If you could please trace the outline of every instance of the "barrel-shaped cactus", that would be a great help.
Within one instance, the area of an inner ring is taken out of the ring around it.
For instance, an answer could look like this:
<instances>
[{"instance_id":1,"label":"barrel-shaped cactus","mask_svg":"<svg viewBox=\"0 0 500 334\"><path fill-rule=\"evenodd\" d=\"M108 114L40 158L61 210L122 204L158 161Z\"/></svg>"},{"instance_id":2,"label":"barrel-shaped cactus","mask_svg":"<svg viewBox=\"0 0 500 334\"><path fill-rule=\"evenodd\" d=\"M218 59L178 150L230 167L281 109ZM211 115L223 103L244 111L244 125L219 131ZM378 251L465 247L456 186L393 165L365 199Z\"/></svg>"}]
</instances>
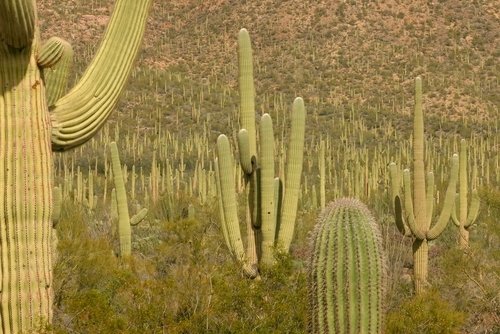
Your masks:
<instances>
[{"instance_id":1,"label":"barrel-shaped cactus","mask_svg":"<svg viewBox=\"0 0 500 334\"><path fill-rule=\"evenodd\" d=\"M404 197L404 210L399 190L400 184L399 173L395 164L390 163L391 187L391 200L394 204L394 209L396 225L400 232L406 236L413 236L414 283L416 294L422 293L428 285L428 241L435 239L443 232L449 222L454 203L456 184L458 176L458 157L455 153L451 160L451 167L448 186L444 199L443 208L435 224L431 225L433 218L434 194L434 175L431 171L425 175L424 160L424 120L422 106L422 85L421 78L417 77L415 81L415 102L413 144L413 197L412 195L410 171L406 168L403 173Z\"/></svg>"},{"instance_id":2,"label":"barrel-shaped cactus","mask_svg":"<svg viewBox=\"0 0 500 334\"><path fill-rule=\"evenodd\" d=\"M291 115L291 127L288 146L284 182L275 176L275 162L273 126L270 114L265 114L261 117L259 127L259 144L258 146L255 120L252 56L249 33L243 28L238 35L239 52L240 118L241 129L238 134L239 160L245 179L247 248L244 252L239 220L237 215L236 190L233 178L234 165L228 139L224 134L219 137L217 143L218 167L217 178L220 202L222 229L227 243L231 251L244 265L246 273L252 277L257 275L258 261L268 266L274 263L274 252L277 248L284 252L288 252L293 236L296 217L303 161L305 126L305 110L302 98L296 98L293 104Z\"/></svg>"},{"instance_id":3,"label":"barrel-shaped cactus","mask_svg":"<svg viewBox=\"0 0 500 334\"><path fill-rule=\"evenodd\" d=\"M312 233L310 241L310 255L308 265L309 317L309 332L321 334L332 333L340 334L347 333L381 333L383 325L383 300L387 277L385 256L382 246L379 229L367 207L361 202L355 199L343 198L329 204L322 212Z\"/></svg>"},{"instance_id":4,"label":"barrel-shaped cactus","mask_svg":"<svg viewBox=\"0 0 500 334\"><path fill-rule=\"evenodd\" d=\"M0 217L1 264L0 283L2 290L0 301L0 328L2 333L30 332L41 322L51 322L53 293L52 286L52 250L53 156L52 149L64 150L83 143L92 137L103 124L116 104L130 72L142 38L151 0L117 0L103 41L89 68L70 92L62 97L66 83L67 71L72 59L72 52L69 44L59 39L52 39L43 45L40 36L35 0L1 0L0 5L0 177L2 183L0 190L0 206L5 209Z\"/></svg>"}]
</instances>

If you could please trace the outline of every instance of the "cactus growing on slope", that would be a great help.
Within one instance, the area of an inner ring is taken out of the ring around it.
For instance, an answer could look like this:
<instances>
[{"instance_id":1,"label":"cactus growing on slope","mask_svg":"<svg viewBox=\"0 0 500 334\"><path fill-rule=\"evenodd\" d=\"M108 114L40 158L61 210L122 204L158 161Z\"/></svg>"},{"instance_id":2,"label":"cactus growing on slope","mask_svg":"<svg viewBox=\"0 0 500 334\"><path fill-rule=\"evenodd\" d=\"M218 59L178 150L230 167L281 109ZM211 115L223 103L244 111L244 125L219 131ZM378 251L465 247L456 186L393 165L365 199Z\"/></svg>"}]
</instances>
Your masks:
<instances>
[{"instance_id":1,"label":"cactus growing on slope","mask_svg":"<svg viewBox=\"0 0 500 334\"><path fill-rule=\"evenodd\" d=\"M251 47L249 33L243 28L238 35L239 55L240 111L240 123L242 128L238 134L238 141L240 165L244 174L246 194L247 198L246 205L247 246L246 255L243 249L242 241L237 214L235 188L233 177L233 166L229 142L225 135L219 136L217 143L218 186L220 199L222 228L227 243L232 253L245 263L245 273L254 278L258 273L257 267L259 261L265 265L271 265L274 261L273 253L276 248L288 253L294 231L303 161L305 125L305 110L302 98L296 98L293 104L291 116L291 125L284 184L279 178L275 178L274 141L272 118L266 113L261 118L259 128L259 152L257 152L257 138L255 122L253 73Z\"/></svg>"},{"instance_id":2,"label":"cactus growing on slope","mask_svg":"<svg viewBox=\"0 0 500 334\"><path fill-rule=\"evenodd\" d=\"M51 141L53 150L64 150L80 145L92 137L105 121L114 107L125 83L140 45L151 0L117 0L115 8L102 43L92 63L75 87L67 94L61 97L66 84L67 70L72 58L72 52L69 44L59 39L52 39L42 45L40 38L35 0L5 0L0 2L0 178L0 205L6 209L0 217L1 270L0 275L2 290L0 305L1 333L29 332L41 322L52 322L52 260L51 256L52 224L52 192L53 186Z\"/></svg>"},{"instance_id":3,"label":"cactus growing on slope","mask_svg":"<svg viewBox=\"0 0 500 334\"><path fill-rule=\"evenodd\" d=\"M455 153L451 161L452 165L447 189L442 210L436 224L431 227L434 199L434 176L431 171L425 177L424 158L424 127L422 105L422 87L421 78L417 77L415 81L415 100L413 146L413 199L411 192L411 186L410 173L408 169L404 170L403 174L405 214L403 214L401 199L399 192L399 174L394 163L390 163L391 185L391 197L394 204L395 220L399 231L406 236L413 236L415 239L413 243L414 275L415 290L417 294L423 293L428 284L427 278L428 270L428 241L435 239L443 232L447 225L453 208L458 171L458 157Z\"/></svg>"},{"instance_id":4,"label":"cactus growing on slope","mask_svg":"<svg viewBox=\"0 0 500 334\"><path fill-rule=\"evenodd\" d=\"M382 246L380 233L373 217L366 206L360 200L344 198L331 203L323 211L311 236L310 245L310 258L308 264L309 320L309 332L321 334L332 333L382 333L383 311L382 307L386 282L386 261Z\"/></svg>"}]
</instances>

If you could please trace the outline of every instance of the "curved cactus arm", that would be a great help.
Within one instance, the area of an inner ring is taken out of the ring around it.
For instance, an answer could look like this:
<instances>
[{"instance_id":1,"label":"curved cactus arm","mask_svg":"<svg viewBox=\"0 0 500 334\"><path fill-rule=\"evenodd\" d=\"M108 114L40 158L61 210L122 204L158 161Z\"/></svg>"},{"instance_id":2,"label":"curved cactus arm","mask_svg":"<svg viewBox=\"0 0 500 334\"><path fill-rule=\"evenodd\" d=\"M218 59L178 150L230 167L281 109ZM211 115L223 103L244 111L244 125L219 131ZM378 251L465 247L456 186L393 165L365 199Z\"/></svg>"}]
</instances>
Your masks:
<instances>
[{"instance_id":1,"label":"curved cactus arm","mask_svg":"<svg viewBox=\"0 0 500 334\"><path fill-rule=\"evenodd\" d=\"M111 142L109 146L111 154L111 162L114 182L116 193L116 199L118 215L118 229L120 249L120 256L127 256L131 255L131 234L130 219L126 194L125 185L122 172L122 169L117 146L115 142Z\"/></svg>"},{"instance_id":2,"label":"curved cactus arm","mask_svg":"<svg viewBox=\"0 0 500 334\"><path fill-rule=\"evenodd\" d=\"M403 172L403 179L405 203L406 219L407 225L412 235L416 238L420 240L425 239L425 233L416 225L411 193L411 187L410 172L407 168Z\"/></svg>"},{"instance_id":3,"label":"curved cactus arm","mask_svg":"<svg viewBox=\"0 0 500 334\"><path fill-rule=\"evenodd\" d=\"M131 226L135 226L142 222L146 216L148 212L148 210L147 208L143 208L135 215L130 219L130 224Z\"/></svg>"},{"instance_id":4,"label":"curved cactus arm","mask_svg":"<svg viewBox=\"0 0 500 334\"><path fill-rule=\"evenodd\" d=\"M216 187L218 200L219 214L221 221L221 227L223 234L225 242L231 254L234 255L233 252L229 239L226 220L225 220L223 203L222 200L219 171L218 158L215 158L214 165L215 172L216 176Z\"/></svg>"},{"instance_id":5,"label":"curved cactus arm","mask_svg":"<svg viewBox=\"0 0 500 334\"><path fill-rule=\"evenodd\" d=\"M264 114L261 119L260 126L260 184L261 204L262 236L262 263L268 265L272 264L274 260L273 254L275 243L276 228L274 194L275 194L274 187L275 168L274 163L274 140L272 119L269 114Z\"/></svg>"},{"instance_id":6,"label":"curved cactus arm","mask_svg":"<svg viewBox=\"0 0 500 334\"><path fill-rule=\"evenodd\" d=\"M389 166L391 182L391 201L394 206L393 208L394 210L396 226L399 232L405 236L410 236L411 232L408 227L403 217L403 213L400 195L399 193L400 183L399 175L397 167L395 163L391 162Z\"/></svg>"},{"instance_id":7,"label":"curved cactus arm","mask_svg":"<svg viewBox=\"0 0 500 334\"><path fill-rule=\"evenodd\" d=\"M464 226L465 228L469 228L472 224L473 225L477 218L479 213L480 203L480 201L478 193L476 189L475 188L472 192L471 204L470 205L467 220L465 225Z\"/></svg>"},{"instance_id":8,"label":"curved cactus arm","mask_svg":"<svg viewBox=\"0 0 500 334\"><path fill-rule=\"evenodd\" d=\"M254 171L255 165L254 166L255 160L255 156L252 156L250 152L250 145L248 131L245 129L241 129L238 134L237 138L239 151L240 163L241 167L245 174L249 175Z\"/></svg>"},{"instance_id":9,"label":"curved cactus arm","mask_svg":"<svg viewBox=\"0 0 500 334\"><path fill-rule=\"evenodd\" d=\"M70 44L66 41L57 37L52 37L43 45L38 55L37 60L38 66L43 69L47 98L47 103L49 107L53 106L57 101L62 96L66 93L67 82L69 77L69 73L73 62L73 50Z\"/></svg>"},{"instance_id":10,"label":"curved cactus arm","mask_svg":"<svg viewBox=\"0 0 500 334\"><path fill-rule=\"evenodd\" d=\"M430 226L432 221L433 216L434 202L434 185L435 183L434 176L433 172L428 172L426 178L426 186L427 188L426 193L426 197L427 205L426 203L427 217L427 226Z\"/></svg>"},{"instance_id":11,"label":"curved cactus arm","mask_svg":"<svg viewBox=\"0 0 500 334\"><path fill-rule=\"evenodd\" d=\"M291 121L291 127L289 143L287 153L285 180L284 190L279 231L278 236L278 244L284 252L288 252L294 233L300 187L303 165L304 147L305 125L306 112L304 106L303 98L297 97L294 101L292 108Z\"/></svg>"},{"instance_id":12,"label":"curved cactus arm","mask_svg":"<svg viewBox=\"0 0 500 334\"><path fill-rule=\"evenodd\" d=\"M140 45L145 28L147 17L152 0L117 0L105 35L97 54L77 85L66 95L57 101L51 110L52 124L52 142L54 150L66 150L84 143L92 137L104 123L114 108L124 87Z\"/></svg>"},{"instance_id":13,"label":"curved cactus arm","mask_svg":"<svg viewBox=\"0 0 500 334\"><path fill-rule=\"evenodd\" d=\"M220 135L217 140L217 149L219 173L220 190L224 214L224 219L226 223L227 233L230 246L236 258L241 262L246 263L245 253L242 240L237 212L237 203L235 189L236 189L233 171L233 167L234 165L230 149L228 138L224 135Z\"/></svg>"},{"instance_id":14,"label":"curved cactus arm","mask_svg":"<svg viewBox=\"0 0 500 334\"><path fill-rule=\"evenodd\" d=\"M253 67L251 41L248 31L244 28L239 31L238 38L238 48L239 80L240 102L240 120L241 128L248 130L250 156L257 156L256 134L255 117L255 104L254 100L255 96L255 91L253 79Z\"/></svg>"},{"instance_id":15,"label":"curved cactus arm","mask_svg":"<svg viewBox=\"0 0 500 334\"><path fill-rule=\"evenodd\" d=\"M0 2L0 40L2 40L9 46L16 48L21 48L29 46L35 37L36 23L36 4L34 0L4 0Z\"/></svg>"},{"instance_id":16,"label":"curved cactus arm","mask_svg":"<svg viewBox=\"0 0 500 334\"><path fill-rule=\"evenodd\" d=\"M451 169L448 186L445 196L443 207L440 215L437 222L427 233L427 239L432 240L436 238L443 232L447 225L450 219L451 213L454 206L455 197L456 191L456 185L458 177L459 163L458 155L454 154L451 160Z\"/></svg>"}]
</instances>

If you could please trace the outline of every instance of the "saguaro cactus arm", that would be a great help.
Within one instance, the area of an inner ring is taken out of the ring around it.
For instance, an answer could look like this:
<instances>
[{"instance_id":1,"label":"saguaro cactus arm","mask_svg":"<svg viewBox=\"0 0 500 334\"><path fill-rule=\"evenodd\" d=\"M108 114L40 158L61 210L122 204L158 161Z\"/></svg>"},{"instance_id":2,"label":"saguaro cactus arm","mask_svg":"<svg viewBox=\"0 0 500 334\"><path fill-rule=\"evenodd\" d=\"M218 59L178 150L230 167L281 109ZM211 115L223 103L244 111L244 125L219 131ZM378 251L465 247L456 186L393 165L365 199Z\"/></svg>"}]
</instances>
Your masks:
<instances>
[{"instance_id":1,"label":"saguaro cactus arm","mask_svg":"<svg viewBox=\"0 0 500 334\"><path fill-rule=\"evenodd\" d=\"M237 212L237 206L234 177L233 172L234 168L228 138L224 135L220 135L217 140L217 150L219 171L218 172L220 185L220 189L224 216L222 222L225 226L230 246L237 259L243 262L245 261L245 254L241 234Z\"/></svg>"},{"instance_id":2,"label":"saguaro cactus arm","mask_svg":"<svg viewBox=\"0 0 500 334\"><path fill-rule=\"evenodd\" d=\"M90 139L104 123L117 103L118 98L124 87L141 42L148 13L152 0L116 0L115 7L102 43L92 62L76 86L65 96L60 99L53 107L51 111L53 129L52 134L53 150L65 150L81 144Z\"/></svg>"},{"instance_id":3,"label":"saguaro cactus arm","mask_svg":"<svg viewBox=\"0 0 500 334\"><path fill-rule=\"evenodd\" d=\"M116 191L116 198L118 213L118 227L120 250L120 256L127 256L131 255L131 234L130 219L126 194L119 154L117 146L115 142L111 142L110 146L113 177Z\"/></svg>"},{"instance_id":4,"label":"saguaro cactus arm","mask_svg":"<svg viewBox=\"0 0 500 334\"><path fill-rule=\"evenodd\" d=\"M36 26L36 21L35 0L3 0L0 4L0 38L8 45L15 48L21 48L29 46L34 38Z\"/></svg>"},{"instance_id":5,"label":"saguaro cactus arm","mask_svg":"<svg viewBox=\"0 0 500 334\"><path fill-rule=\"evenodd\" d=\"M427 239L432 240L438 237L444 230L449 222L452 210L454 207L456 185L458 177L458 155L454 154L451 160L451 169L449 179L448 187L446 193L442 210L437 222L427 233Z\"/></svg>"},{"instance_id":6,"label":"saguaro cactus arm","mask_svg":"<svg viewBox=\"0 0 500 334\"><path fill-rule=\"evenodd\" d=\"M290 137L287 155L285 181L283 200L277 245L285 252L288 252L293 237L297 212L297 208L303 164L304 147L305 125L306 113L303 99L299 97L294 100L292 108Z\"/></svg>"},{"instance_id":7,"label":"saguaro cactus arm","mask_svg":"<svg viewBox=\"0 0 500 334\"><path fill-rule=\"evenodd\" d=\"M46 89L47 103L49 107L53 106L57 101L60 98L65 94L69 75L73 60L73 50L70 44L64 40L56 37L52 37L43 45L38 55L37 60L38 66L43 69Z\"/></svg>"},{"instance_id":8,"label":"saguaro cactus arm","mask_svg":"<svg viewBox=\"0 0 500 334\"><path fill-rule=\"evenodd\" d=\"M393 161L389 166L391 185L391 202L394 206L394 209L396 226L400 233L404 236L411 236L411 232L408 227L405 221L403 214L402 204L401 198L399 193L400 185L400 180L398 170L396 165ZM412 210L410 215L413 215Z\"/></svg>"}]
</instances>

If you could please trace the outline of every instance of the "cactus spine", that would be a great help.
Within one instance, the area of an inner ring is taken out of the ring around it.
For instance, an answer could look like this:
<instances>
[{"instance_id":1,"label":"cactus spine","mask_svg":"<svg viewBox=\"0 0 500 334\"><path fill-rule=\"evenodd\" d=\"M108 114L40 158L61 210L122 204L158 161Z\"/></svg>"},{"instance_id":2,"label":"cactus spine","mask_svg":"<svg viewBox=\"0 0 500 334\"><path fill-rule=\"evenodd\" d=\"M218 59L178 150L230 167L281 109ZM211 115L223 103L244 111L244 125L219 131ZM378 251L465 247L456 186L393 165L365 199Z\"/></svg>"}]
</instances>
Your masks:
<instances>
[{"instance_id":1,"label":"cactus spine","mask_svg":"<svg viewBox=\"0 0 500 334\"><path fill-rule=\"evenodd\" d=\"M479 211L479 206L480 202L476 187L474 187L472 191L471 201L469 209L467 203L468 192L467 169L467 142L463 138L460 144L459 167L459 186L458 203L452 211L452 220L459 229L458 243L460 248L468 248L469 244L469 228L473 225L477 218ZM477 168L474 166L471 183L474 185L477 175ZM457 218L457 210L459 214Z\"/></svg>"},{"instance_id":2,"label":"cactus spine","mask_svg":"<svg viewBox=\"0 0 500 334\"><path fill-rule=\"evenodd\" d=\"M258 273L257 268L259 260L265 265L271 265L274 261L274 251L277 246L281 251L288 252L293 235L295 223L303 161L305 122L305 110L302 98L296 98L293 104L291 118L291 128L285 172L285 185L275 175L273 123L270 116L266 113L261 117L259 129L260 149L257 153L254 101L253 70L250 37L246 30L242 29L238 35L239 53L240 109L240 123L242 127L238 134L239 158L245 181L246 206L247 248L245 253L243 246L237 213L232 157L227 136L220 135L217 142L218 167L217 178L220 201L222 228L226 241L234 255L244 263L245 273L254 278Z\"/></svg>"},{"instance_id":3,"label":"cactus spine","mask_svg":"<svg viewBox=\"0 0 500 334\"><path fill-rule=\"evenodd\" d=\"M458 174L458 157L455 153L451 160L451 168L448 185L441 213L435 225L431 227L433 215L434 189L434 176L431 171L425 176L424 161L424 127L422 105L422 87L421 78L417 77L415 81L415 102L413 144L413 201L411 194L411 186L410 173L408 169L404 170L403 175L405 215L402 209L401 198L399 194L399 174L394 163L390 164L392 198L394 203L395 219L399 231L406 236L413 236L415 239L413 243L414 277L415 290L417 294L423 293L428 284L427 278L428 270L428 241L435 239L443 232L447 225L453 208L456 185Z\"/></svg>"},{"instance_id":4,"label":"cactus spine","mask_svg":"<svg viewBox=\"0 0 500 334\"><path fill-rule=\"evenodd\" d=\"M117 146L115 142L111 142L110 145L112 170L113 172L113 179L116 191L116 196L115 194L118 216L118 228L120 251L120 256L131 256L131 225L134 226L141 222L145 217L148 211L145 207L137 214L131 218L129 215L128 204L123 175Z\"/></svg>"},{"instance_id":5,"label":"cactus spine","mask_svg":"<svg viewBox=\"0 0 500 334\"><path fill-rule=\"evenodd\" d=\"M308 264L309 318L309 332L322 334L331 333L382 333L383 311L382 306L386 280L386 262L382 247L380 233L373 217L366 206L360 200L344 198L329 204L323 211L319 218L310 240L310 256Z\"/></svg>"},{"instance_id":6,"label":"cactus spine","mask_svg":"<svg viewBox=\"0 0 500 334\"><path fill-rule=\"evenodd\" d=\"M0 283L2 290L0 301L0 333L29 332L41 322L52 322L52 260L51 256L53 185L51 140L53 149L62 150L84 143L98 130L114 107L130 70L142 37L151 0L118 0L102 44L90 67L74 89L54 103L49 114L49 99L56 99L65 83L64 74L56 80L45 78L44 74L51 67L54 71L60 62L69 62L71 58L70 48L64 42L58 47L50 40L44 47L41 43L37 17L35 0L5 0L0 2L0 146L0 202L1 208L7 208L0 218L1 231L0 235L1 253Z\"/></svg>"}]
</instances>

